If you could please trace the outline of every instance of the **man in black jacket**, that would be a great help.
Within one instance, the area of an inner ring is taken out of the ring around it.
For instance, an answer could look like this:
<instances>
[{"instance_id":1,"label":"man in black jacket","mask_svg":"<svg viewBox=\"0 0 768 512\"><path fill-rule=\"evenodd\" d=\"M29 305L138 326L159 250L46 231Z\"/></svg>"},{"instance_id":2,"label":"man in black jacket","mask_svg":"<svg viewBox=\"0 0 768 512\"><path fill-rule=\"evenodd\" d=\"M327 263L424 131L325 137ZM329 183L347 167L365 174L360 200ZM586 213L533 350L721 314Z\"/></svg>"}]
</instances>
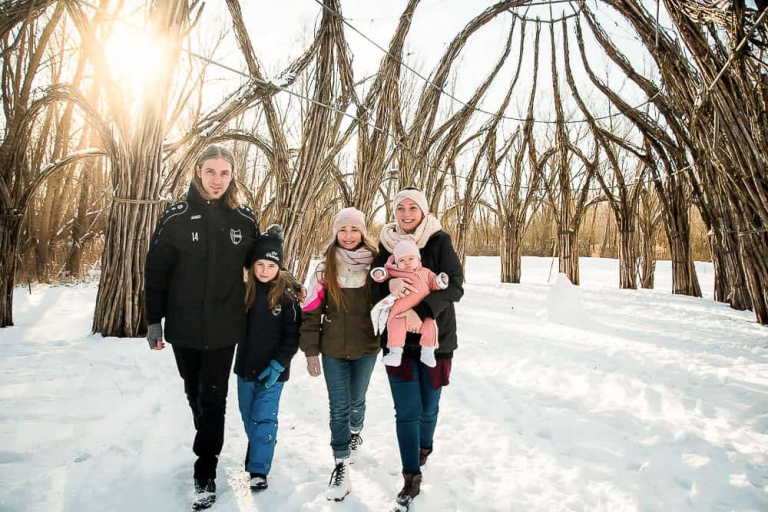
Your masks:
<instances>
[{"instance_id":1,"label":"man in black jacket","mask_svg":"<svg viewBox=\"0 0 768 512\"><path fill-rule=\"evenodd\" d=\"M220 146L210 146L198 159L187 199L166 209L158 224L151 243L145 266L147 315L149 325L147 338L152 350L163 350L163 337L172 345L177 366L184 383L196 430L193 450L197 458L194 467L195 509L209 508L215 500L215 481L218 458L223 445L225 412L229 378L235 347L245 336L246 319L243 268L250 266L253 249L260 232L254 213L250 208L238 205L236 183L233 178L234 157L230 151ZM165 317L165 334L160 322Z\"/></svg>"}]
</instances>

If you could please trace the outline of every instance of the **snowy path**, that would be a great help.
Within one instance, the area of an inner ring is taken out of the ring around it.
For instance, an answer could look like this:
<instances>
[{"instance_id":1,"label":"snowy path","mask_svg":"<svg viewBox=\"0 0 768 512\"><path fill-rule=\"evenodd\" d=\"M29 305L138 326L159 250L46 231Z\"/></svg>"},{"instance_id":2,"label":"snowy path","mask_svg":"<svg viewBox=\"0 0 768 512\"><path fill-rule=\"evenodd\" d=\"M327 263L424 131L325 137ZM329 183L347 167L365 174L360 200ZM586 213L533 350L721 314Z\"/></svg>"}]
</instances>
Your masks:
<instances>
[{"instance_id":1,"label":"snowy path","mask_svg":"<svg viewBox=\"0 0 768 512\"><path fill-rule=\"evenodd\" d=\"M719 303L669 295L669 265L660 261L657 278L661 291L618 291L617 261L582 259L582 288L558 281L547 284L550 259L524 258L523 285L498 285L498 258L468 258L466 295L458 307L460 338L451 384L444 392L434 454L424 472L424 484L415 511L768 511L768 329L755 325L751 312L737 312ZM88 334L96 289L92 286L16 289L16 327L0 331L4 354L0 366L0 511L188 511L191 457L191 421L170 350L151 354L143 340L106 339ZM278 445L269 490L253 498L246 490L241 461L246 444L234 393L230 393L226 440L219 477L220 499L212 511L387 511L400 482L392 403L383 369L378 365L369 390L365 443L352 472L353 492L343 503L328 503L322 495L332 466L327 425L327 397L323 380L307 377L299 354L282 399ZM697 264L702 287L711 298L711 265Z\"/></svg>"}]
</instances>

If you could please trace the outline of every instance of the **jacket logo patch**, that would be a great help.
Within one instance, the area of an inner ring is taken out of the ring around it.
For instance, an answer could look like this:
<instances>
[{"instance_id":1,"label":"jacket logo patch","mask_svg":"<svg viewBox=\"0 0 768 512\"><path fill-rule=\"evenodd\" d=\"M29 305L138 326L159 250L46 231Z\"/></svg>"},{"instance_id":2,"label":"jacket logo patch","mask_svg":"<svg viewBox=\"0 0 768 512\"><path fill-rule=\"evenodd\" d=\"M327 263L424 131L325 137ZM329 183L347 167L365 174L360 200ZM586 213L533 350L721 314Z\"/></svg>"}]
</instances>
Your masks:
<instances>
[{"instance_id":1,"label":"jacket logo patch","mask_svg":"<svg viewBox=\"0 0 768 512\"><path fill-rule=\"evenodd\" d=\"M199 236L198 232L193 232L192 235L192 241L194 242L198 242L199 240Z\"/></svg>"},{"instance_id":2,"label":"jacket logo patch","mask_svg":"<svg viewBox=\"0 0 768 512\"><path fill-rule=\"evenodd\" d=\"M202 218L202 216L200 215L194 215L189 219L194 220L198 220Z\"/></svg>"},{"instance_id":3,"label":"jacket logo patch","mask_svg":"<svg viewBox=\"0 0 768 512\"><path fill-rule=\"evenodd\" d=\"M278 316L282 313L281 312L282 309L280 304L279 304L274 308L272 309L272 313L274 316Z\"/></svg>"},{"instance_id":4,"label":"jacket logo patch","mask_svg":"<svg viewBox=\"0 0 768 512\"><path fill-rule=\"evenodd\" d=\"M241 230L230 229L230 236L231 240L234 245L238 245L242 240L242 235Z\"/></svg>"}]
</instances>

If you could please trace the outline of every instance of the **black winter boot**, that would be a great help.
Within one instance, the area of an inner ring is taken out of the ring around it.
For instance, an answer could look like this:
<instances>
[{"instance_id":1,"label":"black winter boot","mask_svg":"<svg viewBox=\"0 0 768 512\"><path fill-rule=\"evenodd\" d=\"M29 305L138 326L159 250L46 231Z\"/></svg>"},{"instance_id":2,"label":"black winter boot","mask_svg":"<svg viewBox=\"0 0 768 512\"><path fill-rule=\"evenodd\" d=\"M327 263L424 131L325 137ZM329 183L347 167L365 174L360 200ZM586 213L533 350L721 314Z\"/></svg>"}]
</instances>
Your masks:
<instances>
[{"instance_id":1,"label":"black winter boot","mask_svg":"<svg viewBox=\"0 0 768 512\"><path fill-rule=\"evenodd\" d=\"M216 485L214 479L195 479L194 486L193 510L204 510L209 508L216 502Z\"/></svg>"},{"instance_id":2,"label":"black winter boot","mask_svg":"<svg viewBox=\"0 0 768 512\"><path fill-rule=\"evenodd\" d=\"M259 473L250 473L250 489L253 491L260 491L268 489L268 480L266 475Z\"/></svg>"},{"instance_id":3,"label":"black winter boot","mask_svg":"<svg viewBox=\"0 0 768 512\"><path fill-rule=\"evenodd\" d=\"M363 444L363 440L359 432L360 431L356 432L352 431L350 437L350 450L354 451L358 449L359 446Z\"/></svg>"}]
</instances>

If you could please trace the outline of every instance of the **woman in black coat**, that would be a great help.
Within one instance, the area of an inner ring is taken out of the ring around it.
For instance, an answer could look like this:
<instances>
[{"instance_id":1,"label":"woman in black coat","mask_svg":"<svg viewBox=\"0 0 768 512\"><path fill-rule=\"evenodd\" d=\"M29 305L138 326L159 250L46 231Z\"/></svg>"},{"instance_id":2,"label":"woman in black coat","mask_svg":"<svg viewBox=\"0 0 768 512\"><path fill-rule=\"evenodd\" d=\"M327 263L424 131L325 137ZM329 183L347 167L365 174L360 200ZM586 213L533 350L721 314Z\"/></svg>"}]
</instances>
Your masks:
<instances>
[{"instance_id":1,"label":"woman in black coat","mask_svg":"<svg viewBox=\"0 0 768 512\"><path fill-rule=\"evenodd\" d=\"M152 239L145 267L146 304L149 327L147 339L152 350L163 350L163 339L171 343L179 373L183 380L196 431L193 447L197 459L194 465L195 509L208 508L215 499L215 480L218 457L223 446L226 399L235 346L244 339L246 326L245 291L242 268L250 266L253 251L259 232L254 212L250 208L238 204L236 183L234 179L234 157L228 149L215 145L207 148L198 160L186 200L168 207L159 221ZM160 322L165 318L165 333Z\"/></svg>"},{"instance_id":2,"label":"woman in black coat","mask_svg":"<svg viewBox=\"0 0 768 512\"><path fill-rule=\"evenodd\" d=\"M457 348L456 315L454 305L463 296L463 273L460 260L453 247L450 236L442 230L439 221L429 213L428 203L423 193L417 189L408 187L397 193L393 202L396 221L384 226L381 232L378 258L374 266L383 266L400 240L409 239L415 242L419 248L422 265L437 274L444 271L449 277L449 286L444 290L430 292L418 305L402 314L406 320L407 335L401 366L386 368L396 411L396 429L404 479L404 485L397 498L398 503L406 505L419 493L421 481L421 466L425 464L433 449L433 440L442 388L449 383L453 353ZM437 364L433 369L420 362L419 329L424 318L432 318L437 322L439 347L435 351ZM416 291L406 279L393 279L374 286L374 301L382 300L389 292L398 297ZM386 350L387 334L386 329L381 337L381 345Z\"/></svg>"}]
</instances>

